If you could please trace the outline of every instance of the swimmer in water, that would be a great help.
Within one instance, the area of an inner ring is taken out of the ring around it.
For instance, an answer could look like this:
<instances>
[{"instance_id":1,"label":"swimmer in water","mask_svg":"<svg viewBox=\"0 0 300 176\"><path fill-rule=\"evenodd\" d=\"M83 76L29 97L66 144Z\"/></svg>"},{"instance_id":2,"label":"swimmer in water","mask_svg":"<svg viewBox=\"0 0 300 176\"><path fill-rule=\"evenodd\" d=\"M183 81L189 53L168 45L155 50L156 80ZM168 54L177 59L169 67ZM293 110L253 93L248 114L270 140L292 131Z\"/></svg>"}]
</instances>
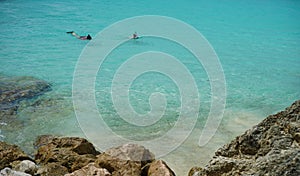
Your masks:
<instances>
[{"instance_id":1,"label":"swimmer in water","mask_svg":"<svg viewBox=\"0 0 300 176\"><path fill-rule=\"evenodd\" d=\"M69 34L70 34L75 37L82 40L91 40L92 38L89 34L86 36L81 36L74 32L75 31L71 31L69 32L65 32Z\"/></svg>"},{"instance_id":2,"label":"swimmer in water","mask_svg":"<svg viewBox=\"0 0 300 176\"><path fill-rule=\"evenodd\" d=\"M131 38L134 39L138 39L140 37L136 34L138 33L136 31L132 36Z\"/></svg>"}]
</instances>

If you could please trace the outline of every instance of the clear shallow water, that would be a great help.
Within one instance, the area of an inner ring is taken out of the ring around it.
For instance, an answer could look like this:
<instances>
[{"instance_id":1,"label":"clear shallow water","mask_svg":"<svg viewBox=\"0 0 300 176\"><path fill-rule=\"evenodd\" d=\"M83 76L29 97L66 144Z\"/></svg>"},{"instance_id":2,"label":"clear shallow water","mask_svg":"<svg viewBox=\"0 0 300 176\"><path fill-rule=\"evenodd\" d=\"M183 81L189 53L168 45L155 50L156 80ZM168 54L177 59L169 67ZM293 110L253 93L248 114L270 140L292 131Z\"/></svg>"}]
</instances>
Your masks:
<instances>
[{"instance_id":1,"label":"clear shallow water","mask_svg":"<svg viewBox=\"0 0 300 176\"><path fill-rule=\"evenodd\" d=\"M152 38L145 38L137 42L130 41L110 55L97 75L96 95L99 110L104 114L108 123L121 134L129 136L141 132L133 128L127 129L116 117L109 95L111 79L117 67L123 62L126 57L138 52L149 50L162 50L174 55L189 68L196 80L201 96L201 105L199 121L196 129L183 146L164 158L175 168L184 167L176 172L186 172L191 166L204 164L208 155L194 156L194 153L212 153L214 149L257 122L267 115L281 110L300 97L300 25L299 21L300 13L300 3L296 1L220 1L216 2L196 1L142 1L120 1L116 2L104 1L96 1L75 2L71 1L53 2L47 0L37 2L36 1L0 1L0 56L1 74L34 76L52 83L54 90L39 98L44 102L32 109L27 106L34 102L24 103L20 108L18 115L19 122L1 126L1 134L5 136L4 140L22 145L26 150L30 150L30 146L36 135L46 133L83 136L77 124L73 109L71 93L73 74L77 60L82 50L88 42L77 40L64 32L73 30L82 35L89 33L94 36L105 27L119 20L138 15L161 15L173 17L186 22L198 29L208 40L217 52L225 74L227 86L227 100L226 109L223 121L215 138L206 146L202 148L197 147L198 138L209 109L210 97L210 89L207 76L201 65L181 47L168 41ZM161 123L164 130L159 126L154 126L139 137L143 138L149 136L149 131L153 133L152 137L159 136L172 126L178 115L178 108L179 104L178 91L172 82L165 77L153 74L144 76L131 85L131 101L136 111L141 113L149 111L148 99L150 94L156 90L167 93L169 109L166 113L166 120Z\"/></svg>"}]
</instances>

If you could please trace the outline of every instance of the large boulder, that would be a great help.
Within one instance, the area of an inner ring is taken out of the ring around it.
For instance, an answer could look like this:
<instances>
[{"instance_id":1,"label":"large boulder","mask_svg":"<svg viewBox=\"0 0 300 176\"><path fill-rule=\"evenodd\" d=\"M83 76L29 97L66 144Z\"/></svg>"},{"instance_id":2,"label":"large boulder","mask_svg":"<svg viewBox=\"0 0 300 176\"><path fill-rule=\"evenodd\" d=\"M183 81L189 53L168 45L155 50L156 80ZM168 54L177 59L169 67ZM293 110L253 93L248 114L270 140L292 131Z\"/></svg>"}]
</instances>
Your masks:
<instances>
[{"instance_id":1,"label":"large boulder","mask_svg":"<svg viewBox=\"0 0 300 176\"><path fill-rule=\"evenodd\" d=\"M95 161L96 157L99 153L90 142L85 139L76 137L51 137L46 135L38 138L37 142L35 144L38 148L37 152L35 156L36 161L40 164L56 163L67 168L68 172L72 172L81 168L85 166L90 163Z\"/></svg>"},{"instance_id":2,"label":"large boulder","mask_svg":"<svg viewBox=\"0 0 300 176\"><path fill-rule=\"evenodd\" d=\"M296 101L287 109L274 115L271 115L260 123L244 133L243 135L239 136L228 144L217 150L214 157L205 168L194 169L190 171L190 175L197 176L207 175L208 176L243 175L281 175L296 176L300 175L300 144L299 140L300 128L300 101Z\"/></svg>"},{"instance_id":3,"label":"large boulder","mask_svg":"<svg viewBox=\"0 0 300 176\"><path fill-rule=\"evenodd\" d=\"M154 160L155 158L154 154L144 147L137 144L124 144L124 145L117 147L111 148L105 151L105 153L113 157L116 157L120 159L125 160L137 161L142 162L143 165L150 162Z\"/></svg>"},{"instance_id":4,"label":"large boulder","mask_svg":"<svg viewBox=\"0 0 300 176\"><path fill-rule=\"evenodd\" d=\"M92 143L88 142L86 139L77 137L59 137L51 135L42 135L40 136L39 136L34 144L36 148L40 149L42 147L48 146L53 148L60 149L60 148L67 149L80 155L89 154L96 156L96 155L100 154L95 148Z\"/></svg>"},{"instance_id":5,"label":"large boulder","mask_svg":"<svg viewBox=\"0 0 300 176\"><path fill-rule=\"evenodd\" d=\"M112 175L133 176L140 176L142 172L142 167L151 162L155 159L154 154L152 153L147 149L146 149L142 146L140 146L136 144L125 144L125 145L114 148L109 149L103 153L99 155L98 156L96 161L95 162L95 166L99 168L104 168L108 170Z\"/></svg>"},{"instance_id":6,"label":"large boulder","mask_svg":"<svg viewBox=\"0 0 300 176\"><path fill-rule=\"evenodd\" d=\"M22 151L18 146L5 143L0 141L0 169L2 169L6 167L11 167L13 162L18 161L27 160L31 160L31 158Z\"/></svg>"}]
</instances>

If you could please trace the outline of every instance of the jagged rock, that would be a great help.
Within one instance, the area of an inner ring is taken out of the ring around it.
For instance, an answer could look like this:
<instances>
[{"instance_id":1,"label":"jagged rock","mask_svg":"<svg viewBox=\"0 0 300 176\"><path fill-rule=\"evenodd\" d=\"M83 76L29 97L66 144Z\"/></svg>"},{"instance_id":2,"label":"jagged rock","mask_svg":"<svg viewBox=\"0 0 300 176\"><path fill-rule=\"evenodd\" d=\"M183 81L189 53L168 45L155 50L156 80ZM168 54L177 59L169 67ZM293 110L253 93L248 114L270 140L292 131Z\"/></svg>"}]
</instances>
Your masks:
<instances>
[{"instance_id":1,"label":"jagged rock","mask_svg":"<svg viewBox=\"0 0 300 176\"><path fill-rule=\"evenodd\" d=\"M46 164L40 167L36 173L36 175L45 176L63 176L68 173L68 169L66 167L59 165L61 164L55 163L49 163L47 164Z\"/></svg>"},{"instance_id":2,"label":"jagged rock","mask_svg":"<svg viewBox=\"0 0 300 176\"><path fill-rule=\"evenodd\" d=\"M67 176L111 176L111 173L108 172L107 169L103 168L99 168L95 167L95 164L93 163L91 163L86 166L72 173L64 175Z\"/></svg>"},{"instance_id":3,"label":"jagged rock","mask_svg":"<svg viewBox=\"0 0 300 176\"><path fill-rule=\"evenodd\" d=\"M124 160L141 161L143 164L144 166L144 163L148 163L154 160L155 158L154 154L144 147L137 144L124 144L124 145L106 150L105 153L114 157Z\"/></svg>"},{"instance_id":4,"label":"jagged rock","mask_svg":"<svg viewBox=\"0 0 300 176\"><path fill-rule=\"evenodd\" d=\"M13 170L10 168L7 167L5 168L0 171L0 175L3 176L31 176L31 175L26 173Z\"/></svg>"},{"instance_id":5,"label":"jagged rock","mask_svg":"<svg viewBox=\"0 0 300 176\"><path fill-rule=\"evenodd\" d=\"M143 174L149 176L175 176L175 174L167 165L164 161L160 160L156 160L151 163L147 164L143 169Z\"/></svg>"},{"instance_id":6,"label":"jagged rock","mask_svg":"<svg viewBox=\"0 0 300 176\"><path fill-rule=\"evenodd\" d=\"M56 136L50 135L41 135L37 137L34 143L34 147L37 149L42 146L47 145L49 142L50 144L55 137L56 139Z\"/></svg>"},{"instance_id":7,"label":"jagged rock","mask_svg":"<svg viewBox=\"0 0 300 176\"><path fill-rule=\"evenodd\" d=\"M286 110L270 116L263 120L263 121L229 143L218 150L213 158L206 167L199 171L193 173L194 176L216 176L239 175L277 175L296 176L300 175L300 145L299 141L300 123L300 101L297 101L288 108Z\"/></svg>"},{"instance_id":8,"label":"jagged rock","mask_svg":"<svg viewBox=\"0 0 300 176\"><path fill-rule=\"evenodd\" d=\"M136 144L125 144L125 145L114 148L109 149L104 153L98 155L97 159L95 162L95 166L99 168L104 168L108 170L112 175L133 176L140 176L142 167L148 163L149 163L155 159L154 154L153 154L148 150L143 147Z\"/></svg>"},{"instance_id":9,"label":"jagged rock","mask_svg":"<svg viewBox=\"0 0 300 176\"><path fill-rule=\"evenodd\" d=\"M109 149L104 153L100 154L95 149L92 144L85 139L76 137L57 137L49 135L44 135L37 138L35 145L38 149L34 159L40 165L38 166L23 152L16 146L0 142L0 163L2 167L11 167L15 170L4 169L3 173L7 174L22 173L20 171L33 175L48 176L60 176L64 175L69 176L90 176L94 175L105 176L138 176L142 175L157 176L175 176L174 172L161 160L156 161L153 153L143 147L136 144L127 144L114 148Z\"/></svg>"},{"instance_id":10,"label":"jagged rock","mask_svg":"<svg viewBox=\"0 0 300 176\"><path fill-rule=\"evenodd\" d=\"M104 168L108 170L113 175L135 176L140 176L141 174L141 170L142 166L140 161L124 160L112 156L105 153L99 154L95 162L95 166L99 168Z\"/></svg>"},{"instance_id":11,"label":"jagged rock","mask_svg":"<svg viewBox=\"0 0 300 176\"><path fill-rule=\"evenodd\" d=\"M52 163L57 163L67 168L70 173L81 168L85 166L89 163L94 162L98 153L92 144L85 139L76 137L54 137L44 136L45 139L43 139L43 136L38 138L38 140L34 145L39 146L38 150L35 156L36 161L41 164Z\"/></svg>"},{"instance_id":12,"label":"jagged rock","mask_svg":"<svg viewBox=\"0 0 300 176\"><path fill-rule=\"evenodd\" d=\"M12 167L14 170L26 173L33 175L35 175L33 174L37 171L37 167L36 164L32 161L28 160L24 160L22 161L18 161L14 164L13 165Z\"/></svg>"},{"instance_id":13,"label":"jagged rock","mask_svg":"<svg viewBox=\"0 0 300 176\"><path fill-rule=\"evenodd\" d=\"M192 168L191 168L189 172L188 176L194 176L198 175L199 172L203 170L202 169L201 167L196 167L196 166Z\"/></svg>"},{"instance_id":14,"label":"jagged rock","mask_svg":"<svg viewBox=\"0 0 300 176\"><path fill-rule=\"evenodd\" d=\"M95 148L92 143L88 142L86 139L77 137L57 137L48 135L38 136L38 141L35 142L35 145L38 146L42 147L43 146L50 146L54 148L64 148L74 152L80 155L89 154L95 155L95 156L99 154L99 153Z\"/></svg>"},{"instance_id":15,"label":"jagged rock","mask_svg":"<svg viewBox=\"0 0 300 176\"><path fill-rule=\"evenodd\" d=\"M2 169L6 167L11 167L11 163L15 161L30 160L32 159L22 151L18 146L5 143L6 142L0 142L0 169Z\"/></svg>"}]
</instances>

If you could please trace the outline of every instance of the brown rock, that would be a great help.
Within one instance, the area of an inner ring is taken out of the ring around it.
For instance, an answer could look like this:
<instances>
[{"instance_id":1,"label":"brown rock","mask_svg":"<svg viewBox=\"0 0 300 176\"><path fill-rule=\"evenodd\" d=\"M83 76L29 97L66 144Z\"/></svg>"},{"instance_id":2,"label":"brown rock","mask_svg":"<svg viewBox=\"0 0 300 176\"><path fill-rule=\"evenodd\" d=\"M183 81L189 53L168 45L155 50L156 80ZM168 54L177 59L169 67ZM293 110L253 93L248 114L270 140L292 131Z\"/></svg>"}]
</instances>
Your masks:
<instances>
[{"instance_id":1,"label":"brown rock","mask_svg":"<svg viewBox=\"0 0 300 176\"><path fill-rule=\"evenodd\" d=\"M0 142L0 170L6 167L11 167L11 163L15 161L30 160L32 159L22 151L18 146L5 143L6 142Z\"/></svg>"},{"instance_id":2,"label":"brown rock","mask_svg":"<svg viewBox=\"0 0 300 176\"><path fill-rule=\"evenodd\" d=\"M154 160L155 158L154 154L144 147L136 144L127 144L117 147L108 149L105 153L114 157L124 160L141 161L143 164L144 165Z\"/></svg>"},{"instance_id":3,"label":"brown rock","mask_svg":"<svg viewBox=\"0 0 300 176\"><path fill-rule=\"evenodd\" d=\"M81 168L95 161L96 157L92 155L81 155L76 157L75 156L74 162L69 165L70 167L70 172L72 172Z\"/></svg>"},{"instance_id":4,"label":"brown rock","mask_svg":"<svg viewBox=\"0 0 300 176\"><path fill-rule=\"evenodd\" d=\"M193 176L200 172L201 170L202 172L202 168L200 167L196 167L198 166L191 168L189 172L188 176Z\"/></svg>"},{"instance_id":5,"label":"brown rock","mask_svg":"<svg viewBox=\"0 0 300 176\"><path fill-rule=\"evenodd\" d=\"M140 161L124 160L112 156L105 153L99 154L95 162L95 166L99 168L104 168L108 170L113 175L132 176L140 176L141 174L141 168L142 166Z\"/></svg>"},{"instance_id":6,"label":"brown rock","mask_svg":"<svg viewBox=\"0 0 300 176\"><path fill-rule=\"evenodd\" d=\"M125 144L125 145L114 148L109 149L104 153L98 155L97 159L95 162L96 167L102 168L106 168L112 175L133 176L140 176L141 174L141 168L148 163L154 160L154 154L153 154L148 150L141 146L134 144Z\"/></svg>"},{"instance_id":7,"label":"brown rock","mask_svg":"<svg viewBox=\"0 0 300 176\"><path fill-rule=\"evenodd\" d=\"M35 145L40 146L35 156L36 161L41 164L56 163L67 168L70 173L81 168L85 166L89 163L94 162L98 153L95 149L92 144L87 141L86 139L74 137L64 137L64 138L44 136L47 139L43 139L43 137L38 138L38 140ZM48 143L45 142L48 141Z\"/></svg>"},{"instance_id":8,"label":"brown rock","mask_svg":"<svg viewBox=\"0 0 300 176\"><path fill-rule=\"evenodd\" d=\"M55 163L48 163L48 164L41 166L38 170L36 174L36 175L45 176L63 176L68 173L68 169L66 167L59 165L61 164Z\"/></svg>"},{"instance_id":9,"label":"brown rock","mask_svg":"<svg viewBox=\"0 0 300 176\"><path fill-rule=\"evenodd\" d=\"M87 154L98 155L99 153L94 147L92 143L88 142L86 139L77 137L57 137L49 135L43 135L38 137L36 143L35 141L35 146L40 147L38 146L49 145L47 146L51 145L56 148L65 148L69 149L74 152L75 152L80 155Z\"/></svg>"},{"instance_id":10,"label":"brown rock","mask_svg":"<svg viewBox=\"0 0 300 176\"><path fill-rule=\"evenodd\" d=\"M40 137L39 135L34 143L34 147L38 149L40 147L44 145L48 145L46 144L51 143L54 138L56 138L55 136L51 135L40 135Z\"/></svg>"},{"instance_id":11,"label":"brown rock","mask_svg":"<svg viewBox=\"0 0 300 176\"><path fill-rule=\"evenodd\" d=\"M99 168L95 167L95 164L93 163L91 163L86 166L72 173L64 175L67 176L111 176L111 174L106 170L108 169L103 168Z\"/></svg>"},{"instance_id":12,"label":"brown rock","mask_svg":"<svg viewBox=\"0 0 300 176\"><path fill-rule=\"evenodd\" d=\"M167 165L164 161L160 160L156 160L156 161L151 162L153 163L148 164L148 168L147 166L143 169L147 170L145 172L147 176L175 176L175 174Z\"/></svg>"}]
</instances>

